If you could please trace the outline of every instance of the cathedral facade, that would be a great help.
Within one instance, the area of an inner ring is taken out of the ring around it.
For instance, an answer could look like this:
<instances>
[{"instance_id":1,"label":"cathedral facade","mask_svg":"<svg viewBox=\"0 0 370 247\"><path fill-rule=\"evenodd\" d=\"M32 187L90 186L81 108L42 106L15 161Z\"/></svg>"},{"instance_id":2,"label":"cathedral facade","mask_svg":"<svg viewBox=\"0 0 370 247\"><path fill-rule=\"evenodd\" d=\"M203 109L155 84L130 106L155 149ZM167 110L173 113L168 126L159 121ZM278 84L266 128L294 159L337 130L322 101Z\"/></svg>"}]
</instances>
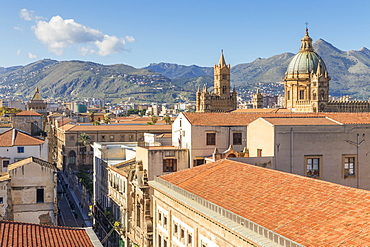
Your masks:
<instances>
[{"instance_id":1,"label":"cathedral facade","mask_svg":"<svg viewBox=\"0 0 370 247\"><path fill-rule=\"evenodd\" d=\"M209 92L205 86L202 90L199 87L196 96L196 112L225 112L235 110L237 107L237 96L235 87L231 93L230 80L230 64L227 65L224 58L223 52L222 51L218 65L214 65L214 92Z\"/></svg>"},{"instance_id":2,"label":"cathedral facade","mask_svg":"<svg viewBox=\"0 0 370 247\"><path fill-rule=\"evenodd\" d=\"M335 101L329 101L329 84L330 78L327 69L323 60L314 50L312 44L312 40L308 33L308 29L306 29L305 35L301 40L301 45L300 50L292 59L287 69L284 79L285 107L293 111L300 112L370 112L370 103L366 101L349 101L347 97L343 97L339 100Z\"/></svg>"}]
</instances>

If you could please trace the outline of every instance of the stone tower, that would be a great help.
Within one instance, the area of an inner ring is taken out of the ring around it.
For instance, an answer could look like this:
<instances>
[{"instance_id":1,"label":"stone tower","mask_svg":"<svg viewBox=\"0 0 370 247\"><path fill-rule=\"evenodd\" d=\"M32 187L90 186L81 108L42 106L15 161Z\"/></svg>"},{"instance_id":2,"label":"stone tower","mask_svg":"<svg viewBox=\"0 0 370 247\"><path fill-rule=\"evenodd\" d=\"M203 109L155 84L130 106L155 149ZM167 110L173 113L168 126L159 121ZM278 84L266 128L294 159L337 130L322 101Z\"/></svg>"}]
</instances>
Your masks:
<instances>
[{"instance_id":1,"label":"stone tower","mask_svg":"<svg viewBox=\"0 0 370 247\"><path fill-rule=\"evenodd\" d=\"M294 56L289 65L284 78L285 100L285 107L294 111L301 112L320 112L325 111L328 103L329 89L329 83L330 79L324 62L320 56L314 51L312 44L312 40L308 33L308 29L306 29L305 35L301 40L301 44L300 51Z\"/></svg>"},{"instance_id":2,"label":"stone tower","mask_svg":"<svg viewBox=\"0 0 370 247\"><path fill-rule=\"evenodd\" d=\"M231 93L230 80L230 64L228 65L226 64L224 56L222 51L218 65L214 65L214 89L213 93L209 92L205 86L204 86L202 90L199 87L196 96L196 112L222 112L235 110L237 107L237 96L235 88Z\"/></svg>"},{"instance_id":3,"label":"stone tower","mask_svg":"<svg viewBox=\"0 0 370 247\"><path fill-rule=\"evenodd\" d=\"M47 116L47 104L41 96L37 87L34 95L31 100L27 103L27 110L31 110L41 114L45 116L46 114Z\"/></svg>"},{"instance_id":4,"label":"stone tower","mask_svg":"<svg viewBox=\"0 0 370 247\"><path fill-rule=\"evenodd\" d=\"M262 109L264 105L263 104L263 96L260 92L258 88L257 91L253 96L252 100L253 108L256 109Z\"/></svg>"}]
</instances>

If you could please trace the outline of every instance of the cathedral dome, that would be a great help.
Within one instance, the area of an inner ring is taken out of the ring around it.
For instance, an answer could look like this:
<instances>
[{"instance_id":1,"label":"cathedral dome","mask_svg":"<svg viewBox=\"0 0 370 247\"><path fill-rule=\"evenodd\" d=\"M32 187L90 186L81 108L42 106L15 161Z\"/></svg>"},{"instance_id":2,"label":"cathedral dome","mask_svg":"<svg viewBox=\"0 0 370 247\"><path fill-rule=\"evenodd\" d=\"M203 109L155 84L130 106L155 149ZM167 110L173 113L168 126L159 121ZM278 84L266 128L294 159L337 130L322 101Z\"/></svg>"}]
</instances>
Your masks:
<instances>
[{"instance_id":1,"label":"cathedral dome","mask_svg":"<svg viewBox=\"0 0 370 247\"><path fill-rule=\"evenodd\" d=\"M309 73L313 72L316 73L318 68L319 63L320 65L320 70L323 74L328 71L327 70L324 62L320 56L315 52L312 46L312 40L309 36L308 33L308 29L306 29L306 33L304 37L302 38L300 51L295 55L288 66L286 74L294 74Z\"/></svg>"}]
</instances>

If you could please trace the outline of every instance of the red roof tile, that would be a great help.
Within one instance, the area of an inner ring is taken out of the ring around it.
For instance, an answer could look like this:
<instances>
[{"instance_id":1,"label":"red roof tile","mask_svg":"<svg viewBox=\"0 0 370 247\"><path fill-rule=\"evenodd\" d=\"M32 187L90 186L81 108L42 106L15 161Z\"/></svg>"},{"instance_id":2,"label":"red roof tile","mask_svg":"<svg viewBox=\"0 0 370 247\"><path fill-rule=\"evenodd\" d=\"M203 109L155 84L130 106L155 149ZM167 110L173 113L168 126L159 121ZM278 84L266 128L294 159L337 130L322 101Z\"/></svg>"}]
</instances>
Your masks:
<instances>
[{"instance_id":1,"label":"red roof tile","mask_svg":"<svg viewBox=\"0 0 370 247\"><path fill-rule=\"evenodd\" d=\"M297 113L280 111L274 112L260 112L242 112L220 113L183 113L184 117L193 125L208 126L245 126L257 119L261 117L282 117L286 118L309 117L326 117L343 124L370 124L370 113Z\"/></svg>"},{"instance_id":2,"label":"red roof tile","mask_svg":"<svg viewBox=\"0 0 370 247\"><path fill-rule=\"evenodd\" d=\"M32 246L42 246L65 247L92 247L94 246L85 230L86 229L78 228L62 227L25 223L8 221L0 220L0 246L11 246L15 247Z\"/></svg>"},{"instance_id":3,"label":"red roof tile","mask_svg":"<svg viewBox=\"0 0 370 247\"><path fill-rule=\"evenodd\" d=\"M370 246L370 223L368 219L370 208L370 191L361 190L315 179L246 164L229 160L220 160L212 163L166 175L161 176L161 178L254 222L305 246L335 246L339 245L346 246Z\"/></svg>"},{"instance_id":4,"label":"red roof tile","mask_svg":"<svg viewBox=\"0 0 370 247\"><path fill-rule=\"evenodd\" d=\"M24 111L17 113L14 115L19 116L42 116L42 114L40 114L34 111Z\"/></svg>"},{"instance_id":5,"label":"red roof tile","mask_svg":"<svg viewBox=\"0 0 370 247\"><path fill-rule=\"evenodd\" d=\"M44 141L17 130L13 128L0 134L0 147L22 146L26 146L39 145L43 143L44 143Z\"/></svg>"},{"instance_id":6,"label":"red roof tile","mask_svg":"<svg viewBox=\"0 0 370 247\"><path fill-rule=\"evenodd\" d=\"M328 118L322 117L288 117L290 118L280 117L275 118L267 117L263 117L264 120L272 124L273 125L287 125L291 126L296 125L339 125L339 123Z\"/></svg>"}]
</instances>

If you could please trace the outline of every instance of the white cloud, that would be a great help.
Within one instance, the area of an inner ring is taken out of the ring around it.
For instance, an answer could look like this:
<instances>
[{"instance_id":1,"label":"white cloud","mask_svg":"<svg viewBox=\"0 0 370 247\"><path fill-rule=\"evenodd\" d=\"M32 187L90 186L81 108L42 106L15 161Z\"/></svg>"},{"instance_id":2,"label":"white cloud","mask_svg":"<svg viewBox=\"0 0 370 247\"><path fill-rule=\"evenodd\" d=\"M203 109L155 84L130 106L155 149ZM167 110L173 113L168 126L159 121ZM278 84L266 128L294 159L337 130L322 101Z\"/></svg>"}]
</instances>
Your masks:
<instances>
[{"instance_id":1,"label":"white cloud","mask_svg":"<svg viewBox=\"0 0 370 247\"><path fill-rule=\"evenodd\" d=\"M30 52L29 51L28 56L30 59L34 59L38 57L37 56L33 54Z\"/></svg>"},{"instance_id":2,"label":"white cloud","mask_svg":"<svg viewBox=\"0 0 370 247\"><path fill-rule=\"evenodd\" d=\"M45 19L42 17L38 16L34 16L34 11L30 11L26 9L22 9L19 14L21 18L27 21L37 20L41 19Z\"/></svg>"},{"instance_id":3,"label":"white cloud","mask_svg":"<svg viewBox=\"0 0 370 247\"><path fill-rule=\"evenodd\" d=\"M14 28L13 26L13 29L21 31L24 31L19 27L15 26Z\"/></svg>"},{"instance_id":4,"label":"white cloud","mask_svg":"<svg viewBox=\"0 0 370 247\"><path fill-rule=\"evenodd\" d=\"M33 28L35 34L38 40L48 46L49 51L59 55L63 54L64 49L74 44L79 44L80 46L78 49L81 55L85 55L94 53L103 56L118 53L124 50L125 43L125 39L107 35L98 30L90 28L76 22L72 19L64 19L59 16L55 16L50 19L50 22L38 20ZM132 42L136 40L132 37L126 36L127 41ZM95 45L95 50L90 46Z\"/></svg>"},{"instance_id":5,"label":"white cloud","mask_svg":"<svg viewBox=\"0 0 370 247\"><path fill-rule=\"evenodd\" d=\"M130 36L127 36L125 37L128 42L135 42L136 41L134 37Z\"/></svg>"},{"instance_id":6,"label":"white cloud","mask_svg":"<svg viewBox=\"0 0 370 247\"><path fill-rule=\"evenodd\" d=\"M125 42L125 40L121 38L117 38L116 36L112 36L104 35L104 39L101 41L97 40L95 43L98 48L99 48L99 51L97 52L96 53L102 56L118 53L124 50Z\"/></svg>"},{"instance_id":7,"label":"white cloud","mask_svg":"<svg viewBox=\"0 0 370 247\"><path fill-rule=\"evenodd\" d=\"M21 50L19 48L16 52L17 55L19 56L21 54Z\"/></svg>"}]
</instances>

